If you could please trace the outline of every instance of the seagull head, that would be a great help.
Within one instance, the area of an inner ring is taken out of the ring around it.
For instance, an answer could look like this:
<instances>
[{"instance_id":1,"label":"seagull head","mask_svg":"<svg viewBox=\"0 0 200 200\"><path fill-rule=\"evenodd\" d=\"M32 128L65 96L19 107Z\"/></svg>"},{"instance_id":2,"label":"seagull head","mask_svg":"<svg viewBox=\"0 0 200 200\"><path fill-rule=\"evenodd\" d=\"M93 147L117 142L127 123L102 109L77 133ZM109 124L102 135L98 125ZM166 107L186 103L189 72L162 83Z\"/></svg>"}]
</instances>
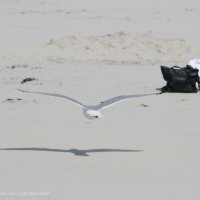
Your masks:
<instances>
[{"instance_id":1,"label":"seagull head","mask_svg":"<svg viewBox=\"0 0 200 200\"><path fill-rule=\"evenodd\" d=\"M87 109L89 110L84 110L84 114L88 119L92 119L101 118L104 116L99 112L101 111L97 110Z\"/></svg>"}]
</instances>

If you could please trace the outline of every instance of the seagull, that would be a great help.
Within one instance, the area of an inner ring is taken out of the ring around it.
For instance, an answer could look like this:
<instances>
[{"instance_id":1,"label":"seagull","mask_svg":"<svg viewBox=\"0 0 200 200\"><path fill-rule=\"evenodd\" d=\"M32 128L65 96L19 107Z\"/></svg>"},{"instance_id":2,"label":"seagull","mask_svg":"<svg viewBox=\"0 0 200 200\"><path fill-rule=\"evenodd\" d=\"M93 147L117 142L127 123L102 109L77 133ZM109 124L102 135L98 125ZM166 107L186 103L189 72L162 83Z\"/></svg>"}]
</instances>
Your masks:
<instances>
[{"instance_id":1,"label":"seagull","mask_svg":"<svg viewBox=\"0 0 200 200\"><path fill-rule=\"evenodd\" d=\"M157 95L162 94L160 93L143 94L129 95L123 95L114 97L99 103L98 105L85 105L78 101L70 97L60 94L49 93L43 92L34 92L17 89L19 91L29 93L44 95L56 97L61 98L67 100L80 107L83 109L83 112L86 118L91 119L101 118L104 117L101 113L100 110L102 110L122 101L123 101L136 98L141 98L141 97Z\"/></svg>"}]
</instances>

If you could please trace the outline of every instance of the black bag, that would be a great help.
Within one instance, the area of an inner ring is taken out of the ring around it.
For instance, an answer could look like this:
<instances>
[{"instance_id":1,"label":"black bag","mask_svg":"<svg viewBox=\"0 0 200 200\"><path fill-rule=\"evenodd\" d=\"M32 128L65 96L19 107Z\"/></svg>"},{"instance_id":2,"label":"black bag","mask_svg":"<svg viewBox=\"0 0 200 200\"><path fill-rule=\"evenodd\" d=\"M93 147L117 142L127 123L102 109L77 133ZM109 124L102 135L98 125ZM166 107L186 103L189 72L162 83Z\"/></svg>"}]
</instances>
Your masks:
<instances>
[{"instance_id":1,"label":"black bag","mask_svg":"<svg viewBox=\"0 0 200 200\"><path fill-rule=\"evenodd\" d=\"M189 93L193 93L197 92L197 88L196 83L200 84L200 79L198 75L198 69L195 69L190 66L187 65L186 67L182 68L176 66L169 68L170 67L161 66L161 71L163 75L163 77L167 82L166 86L165 86L160 90L163 92L176 92Z\"/></svg>"}]
</instances>

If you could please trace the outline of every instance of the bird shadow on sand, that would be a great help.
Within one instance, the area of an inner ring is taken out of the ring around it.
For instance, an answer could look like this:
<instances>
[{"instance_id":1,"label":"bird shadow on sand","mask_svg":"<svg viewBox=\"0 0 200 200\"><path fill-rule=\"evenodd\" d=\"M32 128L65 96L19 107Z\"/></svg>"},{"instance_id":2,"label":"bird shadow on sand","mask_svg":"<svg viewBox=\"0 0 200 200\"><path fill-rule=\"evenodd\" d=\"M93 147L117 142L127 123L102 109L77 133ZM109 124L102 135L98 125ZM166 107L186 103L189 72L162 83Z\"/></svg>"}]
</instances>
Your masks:
<instances>
[{"instance_id":1,"label":"bird shadow on sand","mask_svg":"<svg viewBox=\"0 0 200 200\"><path fill-rule=\"evenodd\" d=\"M32 151L49 152L66 153L71 153L75 155L76 156L90 156L90 154L95 153L101 153L118 152L142 152L142 150L136 150L114 149L86 149L88 150L72 149L67 150L63 149L60 149L44 148L28 147L30 148L1 148L0 151Z\"/></svg>"}]
</instances>

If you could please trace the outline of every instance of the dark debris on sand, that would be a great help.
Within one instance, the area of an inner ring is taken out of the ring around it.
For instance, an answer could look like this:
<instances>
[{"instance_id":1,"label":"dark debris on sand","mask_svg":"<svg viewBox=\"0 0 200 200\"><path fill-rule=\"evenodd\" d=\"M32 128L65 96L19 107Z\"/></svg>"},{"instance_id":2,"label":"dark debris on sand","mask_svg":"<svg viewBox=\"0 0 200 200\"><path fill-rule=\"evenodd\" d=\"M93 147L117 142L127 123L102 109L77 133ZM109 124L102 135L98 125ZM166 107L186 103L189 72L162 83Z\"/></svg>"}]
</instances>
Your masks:
<instances>
[{"instance_id":1,"label":"dark debris on sand","mask_svg":"<svg viewBox=\"0 0 200 200\"><path fill-rule=\"evenodd\" d=\"M33 81L37 80L35 81L38 81L38 79L30 77L31 78L26 78L21 81L21 84L23 84L27 82Z\"/></svg>"},{"instance_id":2,"label":"dark debris on sand","mask_svg":"<svg viewBox=\"0 0 200 200\"><path fill-rule=\"evenodd\" d=\"M140 106L145 107L150 107L148 105L144 104L140 104Z\"/></svg>"},{"instance_id":3,"label":"dark debris on sand","mask_svg":"<svg viewBox=\"0 0 200 200\"><path fill-rule=\"evenodd\" d=\"M8 102L11 103L15 103L19 101L23 101L22 100L21 98L8 98L2 102L4 103Z\"/></svg>"},{"instance_id":4,"label":"dark debris on sand","mask_svg":"<svg viewBox=\"0 0 200 200\"><path fill-rule=\"evenodd\" d=\"M41 69L41 66L30 66L26 64L17 64L15 65L8 66L5 68L14 69L25 69L29 68L34 69Z\"/></svg>"},{"instance_id":5,"label":"dark debris on sand","mask_svg":"<svg viewBox=\"0 0 200 200\"><path fill-rule=\"evenodd\" d=\"M28 68L28 65L24 64L20 64L22 65L11 65L13 66L9 67L10 69L21 68Z\"/></svg>"}]
</instances>

